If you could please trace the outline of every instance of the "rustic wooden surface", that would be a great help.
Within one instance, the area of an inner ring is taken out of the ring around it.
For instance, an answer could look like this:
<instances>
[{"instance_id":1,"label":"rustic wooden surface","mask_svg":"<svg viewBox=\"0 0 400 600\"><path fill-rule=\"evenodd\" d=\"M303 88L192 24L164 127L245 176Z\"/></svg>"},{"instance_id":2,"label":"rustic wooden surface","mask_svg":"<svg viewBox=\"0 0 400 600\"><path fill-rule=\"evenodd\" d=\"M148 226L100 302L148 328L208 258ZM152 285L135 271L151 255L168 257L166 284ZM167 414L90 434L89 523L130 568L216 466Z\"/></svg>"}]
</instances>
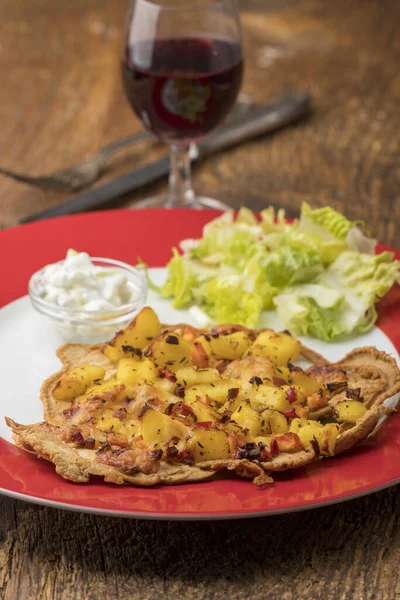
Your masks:
<instances>
[{"instance_id":1,"label":"rustic wooden surface","mask_svg":"<svg viewBox=\"0 0 400 600\"><path fill-rule=\"evenodd\" d=\"M400 501L397 487L338 506L274 518L218 523L166 523L131 521L74 514L1 498L0 597L5 600L54 599L188 598L277 599L400 599ZM247 61L244 89L261 102L290 90L307 89L313 94L314 114L308 121L270 138L251 143L211 159L195 169L195 187L206 195L214 195L236 207L243 203L257 210L272 202L294 214L304 199L316 206L330 203L353 219L364 218L375 235L387 244L400 247L400 166L398 161L400 140L400 45L398 31L400 4L397 0L245 0L241 1ZM55 170L81 160L106 143L140 129L122 95L119 73L119 56L126 1L70 0L0 0L0 123L0 165L36 174ZM18 219L65 200L65 194L45 194L1 178L0 226L14 225ZM126 171L165 150L145 143L115 158L103 180ZM166 188L163 182L117 203L127 207L139 197Z\"/></svg>"}]
</instances>

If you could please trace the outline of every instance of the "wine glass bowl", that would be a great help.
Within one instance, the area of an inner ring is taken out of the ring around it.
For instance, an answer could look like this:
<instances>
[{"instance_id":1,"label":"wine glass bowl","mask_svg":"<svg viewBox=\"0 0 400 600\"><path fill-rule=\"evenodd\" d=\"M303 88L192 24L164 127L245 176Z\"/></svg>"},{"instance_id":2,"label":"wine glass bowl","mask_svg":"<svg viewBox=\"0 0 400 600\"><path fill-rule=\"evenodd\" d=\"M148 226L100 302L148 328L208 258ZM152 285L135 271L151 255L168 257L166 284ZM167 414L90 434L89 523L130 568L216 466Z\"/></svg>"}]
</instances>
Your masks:
<instances>
[{"instance_id":1,"label":"wine glass bowl","mask_svg":"<svg viewBox=\"0 0 400 600\"><path fill-rule=\"evenodd\" d=\"M189 147L221 123L233 107L241 85L243 70L240 27L236 2L232 0L184 0L173 6L165 0L135 0L132 5L127 24L125 45L122 63L122 78L127 100L144 127L170 146L171 154L171 168L168 198L158 198L147 200L134 206L189 206L198 208L205 204L209 207L227 209L226 205L210 199L205 202L194 195L191 185Z\"/></svg>"}]
</instances>

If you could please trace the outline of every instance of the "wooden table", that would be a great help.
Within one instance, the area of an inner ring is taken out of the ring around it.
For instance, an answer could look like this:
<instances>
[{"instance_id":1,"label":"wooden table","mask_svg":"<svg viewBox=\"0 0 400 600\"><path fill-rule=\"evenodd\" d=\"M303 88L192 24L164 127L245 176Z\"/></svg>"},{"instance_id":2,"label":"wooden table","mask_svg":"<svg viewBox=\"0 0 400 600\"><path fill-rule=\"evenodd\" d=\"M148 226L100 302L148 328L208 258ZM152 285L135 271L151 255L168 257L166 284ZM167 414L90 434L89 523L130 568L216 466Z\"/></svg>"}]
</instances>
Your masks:
<instances>
[{"instance_id":1,"label":"wooden table","mask_svg":"<svg viewBox=\"0 0 400 600\"><path fill-rule=\"evenodd\" d=\"M280 517L222 523L174 523L130 521L69 513L1 498L0 598L7 600L50 599L179 598L285 599L400 598L400 499L397 487L341 505ZM374 235L389 245L399 247L400 183L399 149L400 111L400 46L398 34L400 3L396 0L242 0L247 66L244 88L260 102L292 90L308 89L313 95L314 115L305 123L209 159L195 170L195 188L238 207L242 203L258 210L271 202L295 214L304 200L318 207L328 203L355 219L365 219ZM36 174L55 170L82 159L106 143L140 128L122 96L118 65L126 1L70 0L0 0L0 123L0 165ZM36 191L2 178L0 204L0 225L7 228L20 218L63 201L66 195ZM115 158L104 180L126 171L165 151L145 143ZM121 200L113 205L128 206L136 199L166 187L164 182Z\"/></svg>"}]
</instances>

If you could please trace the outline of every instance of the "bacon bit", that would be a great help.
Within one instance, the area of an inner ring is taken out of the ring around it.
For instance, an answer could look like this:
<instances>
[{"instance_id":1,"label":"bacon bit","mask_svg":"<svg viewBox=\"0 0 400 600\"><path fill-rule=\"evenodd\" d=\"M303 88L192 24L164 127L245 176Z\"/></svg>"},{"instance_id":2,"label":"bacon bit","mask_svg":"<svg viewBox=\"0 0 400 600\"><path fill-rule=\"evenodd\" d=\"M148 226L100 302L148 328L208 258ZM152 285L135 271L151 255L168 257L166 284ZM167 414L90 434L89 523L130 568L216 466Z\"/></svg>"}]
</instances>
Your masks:
<instances>
[{"instance_id":1,"label":"bacon bit","mask_svg":"<svg viewBox=\"0 0 400 600\"><path fill-rule=\"evenodd\" d=\"M174 373L167 367L162 367L164 368L159 369L158 374L159 372L159 377L163 378L163 377L167 378L170 382L175 383L176 381L176 377Z\"/></svg>"},{"instance_id":2,"label":"bacon bit","mask_svg":"<svg viewBox=\"0 0 400 600\"><path fill-rule=\"evenodd\" d=\"M290 432L284 433L275 434L273 439L277 444L279 452L296 452L302 450L304 447L298 435L294 433Z\"/></svg>"},{"instance_id":3,"label":"bacon bit","mask_svg":"<svg viewBox=\"0 0 400 600\"><path fill-rule=\"evenodd\" d=\"M212 338L216 339L219 338L220 334L217 332L213 330L212 330L210 334Z\"/></svg>"},{"instance_id":4,"label":"bacon bit","mask_svg":"<svg viewBox=\"0 0 400 600\"><path fill-rule=\"evenodd\" d=\"M221 414L220 419L220 423L224 424L225 423L229 422L231 419L232 411L228 410L226 410Z\"/></svg>"},{"instance_id":5,"label":"bacon bit","mask_svg":"<svg viewBox=\"0 0 400 600\"><path fill-rule=\"evenodd\" d=\"M253 376L249 381L249 383L254 384L254 383L258 386L262 384L262 379L258 376Z\"/></svg>"},{"instance_id":6,"label":"bacon bit","mask_svg":"<svg viewBox=\"0 0 400 600\"><path fill-rule=\"evenodd\" d=\"M169 448L168 446L166 453L168 458L173 459L171 458L176 458L179 452L176 446L170 446Z\"/></svg>"},{"instance_id":7,"label":"bacon bit","mask_svg":"<svg viewBox=\"0 0 400 600\"><path fill-rule=\"evenodd\" d=\"M79 406L71 406L71 407L62 411L64 416L67 418L71 418L80 408Z\"/></svg>"},{"instance_id":8,"label":"bacon bit","mask_svg":"<svg viewBox=\"0 0 400 600\"><path fill-rule=\"evenodd\" d=\"M185 387L183 386L176 386L175 390L174 391L175 395L181 398L184 398L185 394Z\"/></svg>"},{"instance_id":9,"label":"bacon bit","mask_svg":"<svg viewBox=\"0 0 400 600\"><path fill-rule=\"evenodd\" d=\"M163 454L163 450L161 449L157 449L150 451L149 454L152 459L156 461L159 461L161 458Z\"/></svg>"},{"instance_id":10,"label":"bacon bit","mask_svg":"<svg viewBox=\"0 0 400 600\"><path fill-rule=\"evenodd\" d=\"M320 454L320 449L319 444L315 436L311 440L310 442L312 447L314 450L316 457L318 458Z\"/></svg>"},{"instance_id":11,"label":"bacon bit","mask_svg":"<svg viewBox=\"0 0 400 600\"><path fill-rule=\"evenodd\" d=\"M303 369L301 367L291 364L293 363L288 363L288 366L287 364L290 373L295 372L303 372Z\"/></svg>"},{"instance_id":12,"label":"bacon bit","mask_svg":"<svg viewBox=\"0 0 400 600\"><path fill-rule=\"evenodd\" d=\"M114 446L118 446L121 448L128 448L131 446L130 445L127 438L123 435L118 433L114 433L112 432L108 434L107 439L108 443Z\"/></svg>"},{"instance_id":13,"label":"bacon bit","mask_svg":"<svg viewBox=\"0 0 400 600\"><path fill-rule=\"evenodd\" d=\"M279 448L276 440L274 439L273 438L270 442L270 448L269 450L271 457L277 456L279 453Z\"/></svg>"},{"instance_id":14,"label":"bacon bit","mask_svg":"<svg viewBox=\"0 0 400 600\"><path fill-rule=\"evenodd\" d=\"M237 449L245 445L246 443L246 438L243 432L230 432L228 435L228 439L230 450L231 455L235 455Z\"/></svg>"},{"instance_id":15,"label":"bacon bit","mask_svg":"<svg viewBox=\"0 0 400 600\"><path fill-rule=\"evenodd\" d=\"M164 407L166 403L164 401L157 397L150 397L152 398L148 398L147 402L150 407L156 407L160 408Z\"/></svg>"},{"instance_id":16,"label":"bacon bit","mask_svg":"<svg viewBox=\"0 0 400 600\"><path fill-rule=\"evenodd\" d=\"M286 389L286 395L288 400L290 404L295 403L297 400L297 393L295 389L296 388L290 387Z\"/></svg>"},{"instance_id":17,"label":"bacon bit","mask_svg":"<svg viewBox=\"0 0 400 600\"><path fill-rule=\"evenodd\" d=\"M209 366L209 356L201 343L202 342L195 341L191 353L191 357L193 364L201 368L205 368Z\"/></svg>"},{"instance_id":18,"label":"bacon bit","mask_svg":"<svg viewBox=\"0 0 400 600\"><path fill-rule=\"evenodd\" d=\"M287 383L283 378L277 377L273 377L273 381L274 385L278 387L282 386L287 385Z\"/></svg>"},{"instance_id":19,"label":"bacon bit","mask_svg":"<svg viewBox=\"0 0 400 600\"><path fill-rule=\"evenodd\" d=\"M89 437L84 440L84 447L87 449L93 449L95 448L95 444L96 442L94 438Z\"/></svg>"},{"instance_id":20,"label":"bacon bit","mask_svg":"<svg viewBox=\"0 0 400 600\"><path fill-rule=\"evenodd\" d=\"M143 418L144 414L149 410L151 410L151 408L148 404L144 404L141 408L138 414L138 418L139 420Z\"/></svg>"},{"instance_id":21,"label":"bacon bit","mask_svg":"<svg viewBox=\"0 0 400 600\"><path fill-rule=\"evenodd\" d=\"M75 431L71 433L70 438L70 442L83 446L84 444L84 438L80 431Z\"/></svg>"},{"instance_id":22,"label":"bacon bit","mask_svg":"<svg viewBox=\"0 0 400 600\"><path fill-rule=\"evenodd\" d=\"M288 419L292 419L297 417L297 413L296 413L295 409L291 408L293 409L289 409L282 412L283 416L284 416Z\"/></svg>"},{"instance_id":23,"label":"bacon bit","mask_svg":"<svg viewBox=\"0 0 400 600\"><path fill-rule=\"evenodd\" d=\"M195 461L189 451L185 450L183 450L177 454L177 459L185 464L190 465L194 464Z\"/></svg>"},{"instance_id":24,"label":"bacon bit","mask_svg":"<svg viewBox=\"0 0 400 600\"><path fill-rule=\"evenodd\" d=\"M361 388L356 388L354 389L347 389L346 392L346 398L357 400L360 400Z\"/></svg>"},{"instance_id":25,"label":"bacon bit","mask_svg":"<svg viewBox=\"0 0 400 600\"><path fill-rule=\"evenodd\" d=\"M116 418L121 419L125 418L127 414L127 409L123 407L119 409L112 415L112 416Z\"/></svg>"},{"instance_id":26,"label":"bacon bit","mask_svg":"<svg viewBox=\"0 0 400 600\"><path fill-rule=\"evenodd\" d=\"M130 345L122 345L122 349L124 353L130 352L131 353L141 358L143 353L141 349L140 348L136 348Z\"/></svg>"},{"instance_id":27,"label":"bacon bit","mask_svg":"<svg viewBox=\"0 0 400 600\"><path fill-rule=\"evenodd\" d=\"M189 417L195 422L196 421L196 417L192 407L179 401L179 402L169 404L164 413L178 420L187 425Z\"/></svg>"},{"instance_id":28,"label":"bacon bit","mask_svg":"<svg viewBox=\"0 0 400 600\"><path fill-rule=\"evenodd\" d=\"M212 421L208 421L206 422L196 422L193 426L194 428L209 429L211 426L212 428L213 423Z\"/></svg>"},{"instance_id":29,"label":"bacon bit","mask_svg":"<svg viewBox=\"0 0 400 600\"><path fill-rule=\"evenodd\" d=\"M259 460L260 462L264 462L271 459L273 457L267 449L266 446L263 442L258 442L258 446L260 449L260 456Z\"/></svg>"},{"instance_id":30,"label":"bacon bit","mask_svg":"<svg viewBox=\"0 0 400 600\"><path fill-rule=\"evenodd\" d=\"M309 410L307 407L295 406L294 409L298 418L308 418Z\"/></svg>"},{"instance_id":31,"label":"bacon bit","mask_svg":"<svg viewBox=\"0 0 400 600\"><path fill-rule=\"evenodd\" d=\"M216 368L220 375L222 375L226 369L229 363L229 362L226 361L221 359L215 363L214 368Z\"/></svg>"},{"instance_id":32,"label":"bacon bit","mask_svg":"<svg viewBox=\"0 0 400 600\"><path fill-rule=\"evenodd\" d=\"M239 393L239 388L230 388L228 391L228 396L227 394L228 400L234 400L232 399L238 398L237 397Z\"/></svg>"},{"instance_id":33,"label":"bacon bit","mask_svg":"<svg viewBox=\"0 0 400 600\"><path fill-rule=\"evenodd\" d=\"M192 407L180 402L177 402L175 406L176 411L172 411L173 413L176 412L184 416L194 415L194 411L193 411Z\"/></svg>"},{"instance_id":34,"label":"bacon bit","mask_svg":"<svg viewBox=\"0 0 400 600\"><path fill-rule=\"evenodd\" d=\"M168 335L165 340L167 344L174 345L179 345L179 340L177 336L173 335Z\"/></svg>"}]
</instances>

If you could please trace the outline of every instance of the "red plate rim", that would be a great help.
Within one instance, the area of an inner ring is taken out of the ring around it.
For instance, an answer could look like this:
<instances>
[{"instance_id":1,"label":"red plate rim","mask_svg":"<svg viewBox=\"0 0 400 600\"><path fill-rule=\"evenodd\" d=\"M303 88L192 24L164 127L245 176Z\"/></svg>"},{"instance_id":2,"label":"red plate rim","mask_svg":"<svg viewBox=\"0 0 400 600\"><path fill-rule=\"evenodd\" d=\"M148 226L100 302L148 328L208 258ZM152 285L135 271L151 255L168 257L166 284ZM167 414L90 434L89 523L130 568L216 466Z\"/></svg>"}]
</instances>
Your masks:
<instances>
[{"instance_id":1,"label":"red plate rim","mask_svg":"<svg viewBox=\"0 0 400 600\"><path fill-rule=\"evenodd\" d=\"M189 520L242 518L277 514L314 508L348 500L381 490L400 482L400 465L397 466L400 447L400 418L392 417L376 435L352 452L294 471L278 474L273 485L262 491L246 480L224 479L167 487L142 488L128 487L120 488L97 480L86 484L77 484L66 481L57 475L52 464L39 460L0 438L0 491L7 496L48 506L112 516L154 519L178 519ZM206 211L149 209L140 211L124 210L101 211L58 218L25 225L0 232L0 253L13 259L0 263L0 279L9 283L0 289L0 307L26 294L28 278L35 270L62 257L70 246L95 254L134 263L139 255L150 267L164 266L170 257L172 247L184 237L198 237L204 224L217 215L214 211ZM378 306L379 326L389 338L396 348L400 350L400 288L396 285ZM378 251L388 249L380 245Z\"/></svg>"}]
</instances>

